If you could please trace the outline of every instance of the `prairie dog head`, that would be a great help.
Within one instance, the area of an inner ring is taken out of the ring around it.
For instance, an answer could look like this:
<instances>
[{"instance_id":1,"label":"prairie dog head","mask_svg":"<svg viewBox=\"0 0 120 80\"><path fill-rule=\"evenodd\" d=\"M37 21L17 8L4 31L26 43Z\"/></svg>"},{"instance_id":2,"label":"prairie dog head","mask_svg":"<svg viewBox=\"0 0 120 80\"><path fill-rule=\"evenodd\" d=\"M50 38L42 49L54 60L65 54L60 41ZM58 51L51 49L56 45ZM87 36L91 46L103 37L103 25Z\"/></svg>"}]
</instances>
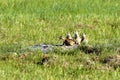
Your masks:
<instances>
[{"instance_id":1,"label":"prairie dog head","mask_svg":"<svg viewBox=\"0 0 120 80\"><path fill-rule=\"evenodd\" d=\"M66 39L72 39L71 35L72 34L68 33L67 32Z\"/></svg>"}]
</instances>

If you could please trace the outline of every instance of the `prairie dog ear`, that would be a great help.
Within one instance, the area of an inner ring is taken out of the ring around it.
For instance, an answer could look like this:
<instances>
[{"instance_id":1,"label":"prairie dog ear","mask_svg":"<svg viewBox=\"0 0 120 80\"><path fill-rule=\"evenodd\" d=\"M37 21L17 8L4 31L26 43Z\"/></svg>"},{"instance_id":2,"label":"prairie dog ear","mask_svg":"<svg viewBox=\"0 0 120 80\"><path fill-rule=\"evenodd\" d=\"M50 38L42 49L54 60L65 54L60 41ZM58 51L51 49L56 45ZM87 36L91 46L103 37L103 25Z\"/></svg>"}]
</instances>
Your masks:
<instances>
[{"instance_id":1,"label":"prairie dog ear","mask_svg":"<svg viewBox=\"0 0 120 80\"><path fill-rule=\"evenodd\" d=\"M71 34L69 33L67 33L66 36L67 39L72 39Z\"/></svg>"}]
</instances>

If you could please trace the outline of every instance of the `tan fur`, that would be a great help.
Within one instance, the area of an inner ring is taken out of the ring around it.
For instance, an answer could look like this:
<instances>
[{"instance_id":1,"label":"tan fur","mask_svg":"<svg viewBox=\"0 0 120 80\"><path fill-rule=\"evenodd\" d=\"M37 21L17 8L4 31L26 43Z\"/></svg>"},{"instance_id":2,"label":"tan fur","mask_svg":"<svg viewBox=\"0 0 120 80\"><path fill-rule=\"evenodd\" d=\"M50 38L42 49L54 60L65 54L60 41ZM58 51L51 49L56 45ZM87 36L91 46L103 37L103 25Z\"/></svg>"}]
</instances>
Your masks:
<instances>
[{"instance_id":1,"label":"tan fur","mask_svg":"<svg viewBox=\"0 0 120 80\"><path fill-rule=\"evenodd\" d=\"M60 39L64 40L63 41L63 45L70 46L74 45L75 43L76 42L72 39L68 39L61 36Z\"/></svg>"}]
</instances>

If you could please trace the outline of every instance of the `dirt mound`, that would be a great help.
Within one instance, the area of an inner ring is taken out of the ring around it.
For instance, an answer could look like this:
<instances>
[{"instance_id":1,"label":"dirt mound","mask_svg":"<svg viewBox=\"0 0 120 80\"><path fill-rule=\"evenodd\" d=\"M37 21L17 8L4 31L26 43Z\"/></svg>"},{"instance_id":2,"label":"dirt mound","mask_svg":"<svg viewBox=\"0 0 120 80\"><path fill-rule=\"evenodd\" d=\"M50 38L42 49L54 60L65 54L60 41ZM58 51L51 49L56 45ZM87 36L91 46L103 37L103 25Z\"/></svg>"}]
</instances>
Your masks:
<instances>
[{"instance_id":1,"label":"dirt mound","mask_svg":"<svg viewBox=\"0 0 120 80\"><path fill-rule=\"evenodd\" d=\"M104 59L103 60L102 62L109 65L110 66L115 68L115 69L119 67L120 67L120 55L116 55L112 56L109 56Z\"/></svg>"},{"instance_id":2,"label":"dirt mound","mask_svg":"<svg viewBox=\"0 0 120 80\"><path fill-rule=\"evenodd\" d=\"M84 45L86 46L80 46L80 50L86 53L86 54L95 53L97 55L99 55L102 51L102 49L98 47L95 47L91 45L86 45L88 46Z\"/></svg>"}]
</instances>

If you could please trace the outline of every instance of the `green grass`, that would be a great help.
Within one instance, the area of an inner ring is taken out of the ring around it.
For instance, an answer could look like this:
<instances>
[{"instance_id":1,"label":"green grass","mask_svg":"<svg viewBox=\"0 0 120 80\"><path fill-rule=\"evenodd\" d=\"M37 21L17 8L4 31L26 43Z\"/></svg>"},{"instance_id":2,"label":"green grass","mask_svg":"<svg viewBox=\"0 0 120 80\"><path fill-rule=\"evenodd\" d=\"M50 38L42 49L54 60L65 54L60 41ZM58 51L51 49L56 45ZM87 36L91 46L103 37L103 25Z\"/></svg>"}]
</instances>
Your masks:
<instances>
[{"instance_id":1,"label":"green grass","mask_svg":"<svg viewBox=\"0 0 120 80\"><path fill-rule=\"evenodd\" d=\"M58 56L58 60L54 62L54 61L47 65L37 65L36 63L41 60L44 54L41 52L37 51L33 52L29 51L23 52L25 53L31 53L31 55L24 59L18 59L19 57L14 57L14 53L20 54L24 53L19 51L22 48L41 43L52 44L58 44L62 42L58 39L60 35L65 35L69 31L72 35L75 30L77 30L80 35L83 31L87 36L89 40L89 44L93 45L98 44L100 45L105 44L111 44L115 46L111 48L104 49L104 45L103 47L104 51L102 53L99 57L101 59L109 55L119 55L119 53L116 53L116 48L120 47L120 4L119 6L120 1L118 0L62 0L0 0L0 65L0 79L3 80L7 79L14 80L34 80L40 79L43 80L78 80L82 79L89 80L89 79L96 80L116 80L120 79L120 68L107 70L108 69L102 70L101 71L101 66L106 66L99 61L95 61L95 64L91 65L86 64L88 59L93 60L91 59L97 56L93 54L90 55L80 51L70 52L72 53L66 52L65 53L57 52L49 53L48 55L52 57L57 56Z\"/></svg>"}]
</instances>

